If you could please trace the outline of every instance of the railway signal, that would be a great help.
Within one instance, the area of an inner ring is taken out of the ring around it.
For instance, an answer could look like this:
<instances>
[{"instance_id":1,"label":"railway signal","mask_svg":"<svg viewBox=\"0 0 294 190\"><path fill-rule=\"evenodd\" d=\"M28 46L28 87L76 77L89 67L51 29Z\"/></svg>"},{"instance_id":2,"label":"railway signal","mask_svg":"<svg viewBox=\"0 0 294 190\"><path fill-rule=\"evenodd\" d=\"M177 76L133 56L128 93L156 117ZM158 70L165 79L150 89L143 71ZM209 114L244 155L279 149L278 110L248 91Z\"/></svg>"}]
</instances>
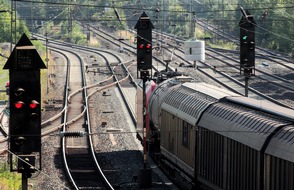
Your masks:
<instances>
[{"instance_id":1,"label":"railway signal","mask_svg":"<svg viewBox=\"0 0 294 190\"><path fill-rule=\"evenodd\" d=\"M33 45L26 35L24 33L13 50L3 69L9 69L9 77L10 81L9 86L10 115L9 122L9 146L10 152L19 157L29 158L30 163L35 163L36 154L41 154L41 96L40 73L40 69L46 68L41 58ZM14 169L11 164L11 171L17 171L21 173L26 173L25 177L29 177L28 172L31 173L31 170L23 170L23 165L26 163L19 163L17 169ZM12 164L12 154L10 157ZM40 162L40 168L41 166L41 160Z\"/></svg>"},{"instance_id":2,"label":"railway signal","mask_svg":"<svg viewBox=\"0 0 294 190\"><path fill-rule=\"evenodd\" d=\"M147 160L147 147L146 140L147 136L146 125L146 111L146 96L145 92L146 86L145 86L147 81L150 77L150 71L152 73L152 30L154 27L149 18L144 11L137 23L135 27L137 30L137 76L140 72L140 77L143 81L143 111L142 109L143 117L143 141L144 163L144 168L140 170L139 177L139 183L141 188L148 188L151 186L152 182L151 174L151 170L146 168Z\"/></svg>"},{"instance_id":3,"label":"railway signal","mask_svg":"<svg viewBox=\"0 0 294 190\"><path fill-rule=\"evenodd\" d=\"M248 97L248 87L249 83L248 81L250 77L250 76L255 75L255 26L256 24L252 16L247 9L246 12L241 6L241 12L243 16L242 17L239 23L240 31L240 73L242 73L242 71L245 78L245 96Z\"/></svg>"},{"instance_id":4,"label":"railway signal","mask_svg":"<svg viewBox=\"0 0 294 190\"><path fill-rule=\"evenodd\" d=\"M144 11L143 13L139 19L135 27L136 30L137 28L137 67L138 71L144 70L148 70L152 69L152 30L154 27L150 20L150 19Z\"/></svg>"},{"instance_id":5,"label":"railway signal","mask_svg":"<svg viewBox=\"0 0 294 190\"><path fill-rule=\"evenodd\" d=\"M246 12L242 7L241 9L242 15L243 15L239 23L240 31L240 72L242 72L243 71L245 76L247 76L254 75L255 71L255 26L256 24L252 16L247 9Z\"/></svg>"}]
</instances>

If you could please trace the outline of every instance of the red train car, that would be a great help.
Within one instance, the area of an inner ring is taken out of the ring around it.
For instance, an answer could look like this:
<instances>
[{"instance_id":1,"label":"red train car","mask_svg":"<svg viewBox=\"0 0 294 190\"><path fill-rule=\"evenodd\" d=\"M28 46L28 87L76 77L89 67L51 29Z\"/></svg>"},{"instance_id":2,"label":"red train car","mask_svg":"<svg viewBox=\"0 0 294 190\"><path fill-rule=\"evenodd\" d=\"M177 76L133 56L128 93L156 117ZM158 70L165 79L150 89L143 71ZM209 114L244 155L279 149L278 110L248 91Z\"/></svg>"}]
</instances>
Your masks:
<instances>
[{"instance_id":1,"label":"red train car","mask_svg":"<svg viewBox=\"0 0 294 190\"><path fill-rule=\"evenodd\" d=\"M143 117L144 113L143 108L143 84L141 83L139 83L140 88L137 89L137 127L136 125L137 131L137 135L138 139L142 142L143 138ZM148 110L148 101L150 97L156 86L156 84L155 82L151 80L146 82L146 87L145 91L146 97L146 108L145 115L146 119L146 123L147 141L150 134L149 125L149 118L147 110Z\"/></svg>"}]
</instances>

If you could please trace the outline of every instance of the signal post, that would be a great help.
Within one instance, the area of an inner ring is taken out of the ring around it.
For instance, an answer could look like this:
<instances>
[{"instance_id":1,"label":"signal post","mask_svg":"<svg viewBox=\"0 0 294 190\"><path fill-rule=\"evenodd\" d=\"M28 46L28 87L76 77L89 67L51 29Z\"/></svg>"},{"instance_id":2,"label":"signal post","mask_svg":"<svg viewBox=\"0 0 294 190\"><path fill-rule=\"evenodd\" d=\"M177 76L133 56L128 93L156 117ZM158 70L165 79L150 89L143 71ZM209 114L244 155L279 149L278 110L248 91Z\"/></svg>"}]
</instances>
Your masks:
<instances>
[{"instance_id":1,"label":"signal post","mask_svg":"<svg viewBox=\"0 0 294 190\"><path fill-rule=\"evenodd\" d=\"M255 27L256 23L253 18L253 17L249 12L248 10L244 10L241 6L241 12L243 16L242 17L239 23L240 31L240 74L244 73L243 74L245 77L245 96L248 97L248 82L250 78L250 77L255 75Z\"/></svg>"},{"instance_id":2,"label":"signal post","mask_svg":"<svg viewBox=\"0 0 294 190\"><path fill-rule=\"evenodd\" d=\"M147 167L147 151L146 145L147 147L146 140L147 133L146 126L146 114L147 110L146 107L146 94L145 92L147 79L148 81L152 75L152 30L154 27L149 18L144 11L137 23L135 27L137 30L137 77L143 80L143 140L144 164L144 168L140 170L139 175L139 186L142 188L147 188L151 187L152 183L151 169Z\"/></svg>"},{"instance_id":3,"label":"signal post","mask_svg":"<svg viewBox=\"0 0 294 190\"><path fill-rule=\"evenodd\" d=\"M10 108L9 129L9 152L10 168L11 172L15 172L22 173L22 189L27 190L27 180L36 169L41 170L41 96L40 73L40 69L44 69L46 67L32 43L24 33L13 50L3 69L9 69L9 78L10 82L9 91L9 104ZM13 165L13 160L17 160L17 164ZM39 164L36 168L36 160L39 160Z\"/></svg>"}]
</instances>

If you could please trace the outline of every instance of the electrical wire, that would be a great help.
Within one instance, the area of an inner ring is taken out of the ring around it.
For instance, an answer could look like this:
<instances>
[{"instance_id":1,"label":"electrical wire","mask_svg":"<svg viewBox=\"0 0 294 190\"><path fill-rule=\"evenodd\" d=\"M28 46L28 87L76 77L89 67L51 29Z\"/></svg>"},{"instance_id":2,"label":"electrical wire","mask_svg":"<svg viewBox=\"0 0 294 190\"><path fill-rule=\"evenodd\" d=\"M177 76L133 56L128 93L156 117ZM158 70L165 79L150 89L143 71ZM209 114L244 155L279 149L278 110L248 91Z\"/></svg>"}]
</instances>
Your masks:
<instances>
[{"instance_id":1,"label":"electrical wire","mask_svg":"<svg viewBox=\"0 0 294 190\"><path fill-rule=\"evenodd\" d=\"M271 31L256 24L248 20L248 22L254 25L254 26L263 30L274 35L275 36L280 37L278 38L282 38L289 41L294 42L294 39L291 39L287 37L281 35Z\"/></svg>"},{"instance_id":2,"label":"electrical wire","mask_svg":"<svg viewBox=\"0 0 294 190\"><path fill-rule=\"evenodd\" d=\"M52 175L46 174L46 173L42 171L37 168L34 167L36 166L31 165L30 163L25 160L21 158L17 155L12 152L8 149L7 148L8 153L15 156L20 160L28 165L35 168L35 169L36 170L50 179L54 179L54 178L50 176ZM60 183L59 184L59 185L66 189L70 190L68 187Z\"/></svg>"},{"instance_id":3,"label":"electrical wire","mask_svg":"<svg viewBox=\"0 0 294 190\"><path fill-rule=\"evenodd\" d=\"M94 5L86 4L68 3L51 2L45 1L40 1L22 0L16 0L14 1L21 2L39 3L51 4L56 5L63 5L67 6L69 5L78 6L93 7L102 8L106 8L109 6L103 5ZM290 5L288 6L283 6L279 7L277 6L258 8L251 8L247 10L257 10L274 9L272 10L281 9L289 9L294 8L294 5ZM126 9L144 10L146 11L151 9L141 8L141 9L137 7L132 8L128 7L124 7L112 6L115 8L122 9ZM205 11L201 11L198 13L209 12L214 12L231 11L240 11L237 9L233 9L229 10L219 10ZM166 10L162 10L160 11L169 12L191 12L189 11L174 11ZM140 0L138 1L142 2Z\"/></svg>"}]
</instances>

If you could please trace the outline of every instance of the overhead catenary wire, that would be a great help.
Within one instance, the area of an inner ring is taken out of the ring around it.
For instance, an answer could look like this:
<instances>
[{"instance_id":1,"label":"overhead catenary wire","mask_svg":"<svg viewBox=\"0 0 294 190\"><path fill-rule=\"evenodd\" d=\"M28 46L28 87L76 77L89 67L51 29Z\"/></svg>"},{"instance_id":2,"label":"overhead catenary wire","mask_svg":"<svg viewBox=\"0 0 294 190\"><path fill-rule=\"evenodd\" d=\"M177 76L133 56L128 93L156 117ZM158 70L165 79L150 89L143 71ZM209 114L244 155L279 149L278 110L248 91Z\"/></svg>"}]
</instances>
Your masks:
<instances>
[{"instance_id":1,"label":"overhead catenary wire","mask_svg":"<svg viewBox=\"0 0 294 190\"><path fill-rule=\"evenodd\" d=\"M76 6L98 8L109 8L109 6L105 5L95 5L87 4L69 3L52 2L46 1L41 1L23 0L16 0L17 2L21 2L40 3L56 5L72 6ZM290 5L288 6L283 6L279 7L277 6L258 8L251 8L247 10L257 10L274 9L272 10L281 9L290 9L294 8L294 5ZM143 8L133 7L135 8L129 7L113 6L113 8L128 10L141 10L145 11L152 10L149 8ZM219 10L203 11L196 12L198 13L217 12L221 12L226 11L224 12L231 11L239 11L237 8L235 9ZM167 10L161 10L159 11L168 12L177 12L190 13L190 11L189 10L177 11L170 10L166 9ZM153 10L156 11L156 9Z\"/></svg>"},{"instance_id":2,"label":"overhead catenary wire","mask_svg":"<svg viewBox=\"0 0 294 190\"><path fill-rule=\"evenodd\" d=\"M72 3L64 3L48 2L34 1L24 0L20 1L23 2L39 3L46 4L50 4L57 5L55 6L61 5L65 6L72 5L79 7L79 8L85 6L85 7L89 7L106 8L110 6L105 5L92 5ZM293 6L289 5L290 6L285 6L277 7L275 6L271 7L257 8L253 8L247 10L268 10L272 9L276 10L277 9L294 8L294 4ZM156 11L158 10L164 12L176 12L181 13L179 12L186 13L190 13L190 11L186 10L167 10L161 9L163 10L155 9L154 10L149 8L147 9L143 8L140 10L151 11ZM227 9L217 10L212 10L198 11L197 14L205 13L209 13L211 12L213 13L227 11L238 11L237 6L236 9L231 9L225 10ZM134 9L137 11L141 9L137 7L131 8L133 7L122 7L113 5L112 7L116 9ZM117 21L115 20L105 20L97 19L99 20L93 19L90 20L93 21ZM230 21L234 22L236 20L218 19L218 21ZM34 20L49 20L46 18L34 18ZM272 19L274 21L286 21L288 20L284 20L278 19L280 20ZM128 19L125 19L121 18L121 21L125 21ZM28 20L31 18L26 18L24 19ZM174 20L179 22L182 20ZM184 22L188 22L185 20L181 21ZM62 20L67 20L65 19L59 19ZM168 20L168 21L172 21L173 20ZM17 0L19 1L21 0Z\"/></svg>"},{"instance_id":3,"label":"overhead catenary wire","mask_svg":"<svg viewBox=\"0 0 294 190\"><path fill-rule=\"evenodd\" d=\"M135 134L138 132L136 131L121 131L119 127L117 128L112 128L108 131L104 132L95 132L89 133L83 132L77 131L79 132L73 132L74 134L78 134L82 136L70 136L70 133L68 133L69 135L69 137L83 137L90 136L109 135L109 134L122 135ZM239 130L216 130L212 131L209 130L205 131L201 131L201 133L213 132L218 133L242 133L257 134L255 133L264 134L268 134L275 133L277 134L288 133L287 131L283 132L284 131L271 132L273 131L255 131L243 130L245 131ZM160 133L179 133L184 132L181 130L160 130ZM53 133L45 135L43 136L48 136L63 137L65 136L61 133ZM194 125L195 130L196 128L198 129L199 127L195 127ZM30 135L33 136L39 136L37 135ZM202 126L201 128L203 128Z\"/></svg>"},{"instance_id":4,"label":"overhead catenary wire","mask_svg":"<svg viewBox=\"0 0 294 190\"><path fill-rule=\"evenodd\" d=\"M270 33L280 38L282 38L286 40L288 40L292 42L294 42L294 39L289 38L276 33L271 31L256 24L250 21L247 22L249 22L255 26L256 27L268 32L269 33Z\"/></svg>"}]
</instances>

